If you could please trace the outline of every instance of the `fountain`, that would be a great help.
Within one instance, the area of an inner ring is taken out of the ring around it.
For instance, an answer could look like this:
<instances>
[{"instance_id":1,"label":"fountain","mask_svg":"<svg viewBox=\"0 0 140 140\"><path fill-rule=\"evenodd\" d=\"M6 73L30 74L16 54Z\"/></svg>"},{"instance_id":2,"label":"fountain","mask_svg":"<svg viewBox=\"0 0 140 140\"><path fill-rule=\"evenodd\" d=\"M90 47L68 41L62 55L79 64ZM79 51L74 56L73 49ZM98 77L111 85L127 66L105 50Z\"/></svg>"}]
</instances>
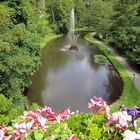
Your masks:
<instances>
[{"instance_id":1,"label":"fountain","mask_svg":"<svg viewBox=\"0 0 140 140\"><path fill-rule=\"evenodd\" d=\"M68 48L70 49L68 50L72 50L77 51L79 50L77 46L76 47L77 38L78 40L78 35L75 35L74 33L75 21L74 8L71 10L70 21L70 26L68 36L70 40L70 44Z\"/></svg>"}]
</instances>

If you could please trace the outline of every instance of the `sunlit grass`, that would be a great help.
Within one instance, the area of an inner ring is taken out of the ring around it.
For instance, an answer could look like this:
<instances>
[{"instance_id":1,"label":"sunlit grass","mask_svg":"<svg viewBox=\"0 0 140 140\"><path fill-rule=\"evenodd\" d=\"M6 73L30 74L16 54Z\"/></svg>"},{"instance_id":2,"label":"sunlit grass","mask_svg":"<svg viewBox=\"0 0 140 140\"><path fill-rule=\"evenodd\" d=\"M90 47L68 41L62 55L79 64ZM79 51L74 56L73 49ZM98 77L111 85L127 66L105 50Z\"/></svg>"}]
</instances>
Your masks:
<instances>
[{"instance_id":1,"label":"sunlit grass","mask_svg":"<svg viewBox=\"0 0 140 140\"><path fill-rule=\"evenodd\" d=\"M53 41L52 40L57 38L63 36L63 34L55 35L57 34L53 34L49 35L46 35L43 39L41 44L40 45L41 50L43 48L44 48L49 41Z\"/></svg>"}]
</instances>

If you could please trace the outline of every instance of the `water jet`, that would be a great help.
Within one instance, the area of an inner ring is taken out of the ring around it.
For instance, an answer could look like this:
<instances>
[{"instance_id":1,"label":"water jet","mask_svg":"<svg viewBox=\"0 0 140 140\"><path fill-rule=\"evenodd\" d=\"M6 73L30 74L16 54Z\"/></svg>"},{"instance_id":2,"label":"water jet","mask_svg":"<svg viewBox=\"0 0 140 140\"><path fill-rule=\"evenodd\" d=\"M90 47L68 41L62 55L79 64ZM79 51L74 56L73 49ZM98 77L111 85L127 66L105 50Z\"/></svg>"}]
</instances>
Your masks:
<instances>
[{"instance_id":1,"label":"water jet","mask_svg":"<svg viewBox=\"0 0 140 140\"><path fill-rule=\"evenodd\" d=\"M68 36L70 41L69 48L70 51L78 51L79 49L77 46L76 41L77 43L78 35L75 35L74 32L75 25L75 21L74 8L71 10L70 19L70 26Z\"/></svg>"}]
</instances>

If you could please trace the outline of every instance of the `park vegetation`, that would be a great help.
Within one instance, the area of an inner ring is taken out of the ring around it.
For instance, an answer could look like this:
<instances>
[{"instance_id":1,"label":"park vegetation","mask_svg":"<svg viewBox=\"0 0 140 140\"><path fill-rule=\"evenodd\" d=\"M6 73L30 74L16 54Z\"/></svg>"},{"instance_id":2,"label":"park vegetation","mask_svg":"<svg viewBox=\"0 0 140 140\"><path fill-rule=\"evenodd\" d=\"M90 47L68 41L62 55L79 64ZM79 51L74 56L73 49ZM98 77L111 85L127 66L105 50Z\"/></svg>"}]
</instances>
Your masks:
<instances>
[{"instance_id":1,"label":"park vegetation","mask_svg":"<svg viewBox=\"0 0 140 140\"><path fill-rule=\"evenodd\" d=\"M25 90L31 83L30 77L34 75L38 71L41 66L41 52L42 42L46 40L42 39L53 36L57 34L63 34L68 32L69 24L69 18L70 12L73 7L75 8L76 22L75 20L76 28L83 28L87 27L93 30L97 33L97 37L104 40L111 45L121 53L123 54L128 61L138 66L140 65L140 0L1 0L0 3L0 124L12 124L12 120L23 113L23 111L38 107L34 103L32 106L24 95ZM81 115L82 120L83 122L84 117L88 119L90 115L85 116ZM67 124L63 123L62 126L60 124L60 130ZM95 124L94 128L98 131L97 134L100 132ZM82 127L87 126L87 124L82 124ZM72 134L72 132L68 130L68 134ZM104 121L104 118L97 118L100 119ZM77 119L75 115L73 120ZM68 123L70 127L72 127L69 122ZM89 133L87 129L87 136ZM50 128L50 132L52 131Z\"/></svg>"}]
</instances>

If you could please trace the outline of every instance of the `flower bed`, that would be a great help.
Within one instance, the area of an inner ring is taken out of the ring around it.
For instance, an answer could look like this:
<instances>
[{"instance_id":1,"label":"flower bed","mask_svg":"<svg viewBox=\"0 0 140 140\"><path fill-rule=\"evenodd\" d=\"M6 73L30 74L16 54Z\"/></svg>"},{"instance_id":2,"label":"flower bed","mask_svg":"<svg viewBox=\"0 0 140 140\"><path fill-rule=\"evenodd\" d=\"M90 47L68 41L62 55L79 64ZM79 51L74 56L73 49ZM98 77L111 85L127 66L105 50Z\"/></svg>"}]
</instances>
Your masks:
<instances>
[{"instance_id":1,"label":"flower bed","mask_svg":"<svg viewBox=\"0 0 140 140\"><path fill-rule=\"evenodd\" d=\"M104 140L112 139L115 140L120 140L124 137L126 138L130 136L129 134L131 133L133 134L133 138L140 139L140 135L135 132L130 131L129 129L133 130L133 131L138 129L138 126L133 124L135 123L140 116L140 108L132 108L133 112L129 113L128 107L126 111L126 107L122 106L120 107L120 111L112 114L110 114L110 108L102 98L96 98L95 96L95 100L91 99L91 101L88 105L88 107L92 110L92 114L87 114L71 112L69 108L62 111L58 113L53 112L51 108L47 107L40 109L24 112L24 114L12 123L11 126L7 126L7 127L3 124L0 128L0 139L3 140L15 140L20 139L33 140L31 139L40 140L53 140L57 139L64 140L73 140L84 139L82 140L88 139L99 140L97 139ZM134 118L134 114L136 114L137 118Z\"/></svg>"}]
</instances>

